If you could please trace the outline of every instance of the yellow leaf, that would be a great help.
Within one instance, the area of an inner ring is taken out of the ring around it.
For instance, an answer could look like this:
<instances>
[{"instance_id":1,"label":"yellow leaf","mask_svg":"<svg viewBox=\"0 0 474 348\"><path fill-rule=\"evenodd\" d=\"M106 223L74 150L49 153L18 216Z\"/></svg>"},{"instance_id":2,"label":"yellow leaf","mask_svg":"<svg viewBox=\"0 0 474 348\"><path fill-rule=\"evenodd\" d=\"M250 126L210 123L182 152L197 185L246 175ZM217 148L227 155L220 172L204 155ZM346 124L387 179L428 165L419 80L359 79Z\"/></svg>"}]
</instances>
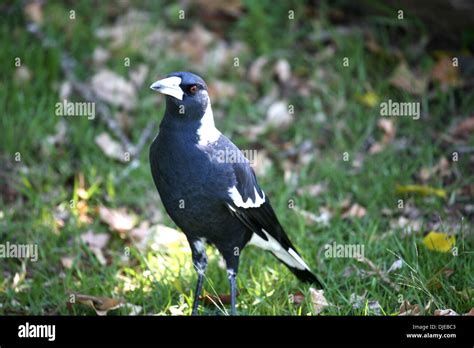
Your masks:
<instances>
[{"instance_id":1,"label":"yellow leaf","mask_svg":"<svg viewBox=\"0 0 474 348\"><path fill-rule=\"evenodd\" d=\"M379 99L378 95L374 92L371 91L359 96L358 95L358 100L363 104L369 107L373 107L378 103Z\"/></svg>"},{"instance_id":2,"label":"yellow leaf","mask_svg":"<svg viewBox=\"0 0 474 348\"><path fill-rule=\"evenodd\" d=\"M417 185L397 185L396 188L396 193L401 194L406 194L411 193L418 194L422 196L426 196L433 195L443 198L446 198L447 195L445 190L443 189L437 189L429 186Z\"/></svg>"},{"instance_id":3,"label":"yellow leaf","mask_svg":"<svg viewBox=\"0 0 474 348\"><path fill-rule=\"evenodd\" d=\"M423 239L423 244L430 250L442 252L449 252L455 244L455 236L449 235L445 233L433 231L430 231Z\"/></svg>"}]
</instances>

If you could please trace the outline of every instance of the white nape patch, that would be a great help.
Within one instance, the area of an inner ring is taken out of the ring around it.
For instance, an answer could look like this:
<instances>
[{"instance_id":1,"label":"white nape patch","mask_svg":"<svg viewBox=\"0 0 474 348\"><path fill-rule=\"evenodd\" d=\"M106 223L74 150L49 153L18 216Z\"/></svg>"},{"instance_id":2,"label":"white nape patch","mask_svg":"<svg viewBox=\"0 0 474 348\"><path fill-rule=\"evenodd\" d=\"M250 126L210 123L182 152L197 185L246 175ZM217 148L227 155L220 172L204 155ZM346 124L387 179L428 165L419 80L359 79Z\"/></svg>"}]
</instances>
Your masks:
<instances>
[{"instance_id":1,"label":"white nape patch","mask_svg":"<svg viewBox=\"0 0 474 348\"><path fill-rule=\"evenodd\" d=\"M258 193L256 187L254 187L255 201L252 201L250 196L245 203L242 197L238 190L237 190L236 186L234 186L228 190L228 192L235 205L238 207L244 208L248 208L252 207L253 208L261 206L265 201L265 195L263 191L262 192L263 196L261 197Z\"/></svg>"},{"instance_id":2,"label":"white nape patch","mask_svg":"<svg viewBox=\"0 0 474 348\"><path fill-rule=\"evenodd\" d=\"M260 236L254 232L249 242L249 244L256 246L264 250L270 251L278 258L286 264L294 268L301 270L305 269L309 270L308 266L302 259L293 249L285 250L276 239L271 236L268 232L262 229L269 241L267 241L260 237Z\"/></svg>"},{"instance_id":3,"label":"white nape patch","mask_svg":"<svg viewBox=\"0 0 474 348\"><path fill-rule=\"evenodd\" d=\"M208 100L207 101L207 107L205 111L204 115L201 120L201 124L197 131L198 136L199 140L198 141L199 145L203 145L204 146L210 143L217 141L220 137L221 133L215 126L211 104L207 91L202 90L202 93L206 95Z\"/></svg>"},{"instance_id":4,"label":"white nape patch","mask_svg":"<svg viewBox=\"0 0 474 348\"><path fill-rule=\"evenodd\" d=\"M182 79L176 76L172 76L155 82L150 86L150 88L163 94L172 96L182 101L184 93L180 86Z\"/></svg>"}]
</instances>

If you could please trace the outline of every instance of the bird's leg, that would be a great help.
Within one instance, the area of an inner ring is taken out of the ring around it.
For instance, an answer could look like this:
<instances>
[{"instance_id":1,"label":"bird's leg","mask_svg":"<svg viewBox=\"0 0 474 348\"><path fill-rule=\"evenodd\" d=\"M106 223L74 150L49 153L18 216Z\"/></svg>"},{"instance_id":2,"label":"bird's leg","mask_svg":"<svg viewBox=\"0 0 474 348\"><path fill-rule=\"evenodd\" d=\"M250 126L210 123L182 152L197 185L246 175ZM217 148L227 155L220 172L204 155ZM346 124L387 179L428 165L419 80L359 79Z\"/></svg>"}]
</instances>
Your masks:
<instances>
[{"instance_id":1,"label":"bird's leg","mask_svg":"<svg viewBox=\"0 0 474 348\"><path fill-rule=\"evenodd\" d=\"M204 277L204 273L200 273L199 269L198 271L198 277L196 289L194 298L193 303L192 310L192 314L193 316L198 314L197 311L198 311L199 299L202 289L203 281Z\"/></svg>"},{"instance_id":2,"label":"bird's leg","mask_svg":"<svg viewBox=\"0 0 474 348\"><path fill-rule=\"evenodd\" d=\"M205 249L205 240L199 239L190 240L190 244L192 253L193 266L198 274L198 278L192 309L192 315L197 315L199 300L200 295L201 295L204 277L207 267L208 261Z\"/></svg>"},{"instance_id":3,"label":"bird's leg","mask_svg":"<svg viewBox=\"0 0 474 348\"><path fill-rule=\"evenodd\" d=\"M228 269L227 271L230 284L231 294L231 315L234 316L236 315L236 282L237 272L232 269Z\"/></svg>"}]
</instances>

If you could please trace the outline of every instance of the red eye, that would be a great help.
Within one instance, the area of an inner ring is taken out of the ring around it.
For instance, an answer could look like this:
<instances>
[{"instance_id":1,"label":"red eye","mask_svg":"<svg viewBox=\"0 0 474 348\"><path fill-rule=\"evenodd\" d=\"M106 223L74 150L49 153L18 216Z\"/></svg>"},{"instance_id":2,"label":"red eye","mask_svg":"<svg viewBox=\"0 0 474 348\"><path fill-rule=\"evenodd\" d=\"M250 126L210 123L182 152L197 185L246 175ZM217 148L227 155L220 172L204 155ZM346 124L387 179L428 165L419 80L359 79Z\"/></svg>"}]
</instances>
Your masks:
<instances>
[{"instance_id":1,"label":"red eye","mask_svg":"<svg viewBox=\"0 0 474 348\"><path fill-rule=\"evenodd\" d=\"M194 85L190 87L189 90L190 93L194 94L196 93L198 89L197 85Z\"/></svg>"}]
</instances>

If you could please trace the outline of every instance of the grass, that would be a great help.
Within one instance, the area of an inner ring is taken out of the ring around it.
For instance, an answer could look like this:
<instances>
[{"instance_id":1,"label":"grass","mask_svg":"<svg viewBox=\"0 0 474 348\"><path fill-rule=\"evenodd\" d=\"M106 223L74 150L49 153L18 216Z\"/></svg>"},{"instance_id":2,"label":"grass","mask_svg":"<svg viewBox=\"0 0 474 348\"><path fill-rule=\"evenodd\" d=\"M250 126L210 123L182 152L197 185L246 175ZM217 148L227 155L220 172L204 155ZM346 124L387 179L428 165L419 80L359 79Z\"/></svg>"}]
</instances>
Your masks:
<instances>
[{"instance_id":1,"label":"grass","mask_svg":"<svg viewBox=\"0 0 474 348\"><path fill-rule=\"evenodd\" d=\"M460 224L461 208L470 201L459 195L459 190L473 183L472 160L466 155L449 165L457 174L450 182L434 175L427 184L447 190L448 200L431 197L403 197L404 203L421 211L422 231L427 231L434 216L440 218L444 227L456 234L459 256L431 251L422 245L422 232L405 235L402 228L391 227L383 208L398 214L397 184L414 184L421 167L433 167L443 155L449 159L455 147L446 146L440 137L458 115L469 115L474 105L474 95L434 86L434 96L414 98L388 84L390 73L397 63L395 56L381 57L367 51L362 34L346 35L338 34L323 8L321 17L296 18L298 25L279 16L267 17L271 2L248 2L249 11L226 29L227 39L245 41L251 50L241 55L240 70L227 67L204 76L208 82L218 78L236 86L238 97L213 101L214 108L226 116L216 119L217 126L242 148L266 148L274 164L259 180L289 236L325 284L325 295L330 305L323 311L323 315L372 315L378 311L368 307L368 301L378 301L381 314L396 315L403 299L424 307L431 301L430 315L437 308L451 308L460 313L466 313L473 305L474 265L472 231L468 217ZM99 221L94 209L99 206L125 207L141 220L150 220L157 210L162 212L164 225L174 226L162 207L150 176L147 148L139 155L140 166L120 181L125 165L106 157L94 142L96 135L108 129L101 123L81 118L67 118L67 139L63 145L51 146L44 139L54 133L58 118L54 114L54 104L59 101L58 89L63 78L60 67L60 48L45 48L27 33L19 4L1 24L1 58L0 107L4 112L0 120L2 157L0 209L0 242L39 244L38 262L5 258L0 263L0 314L48 315L53 314L92 315L94 311L84 306L68 306L68 293L73 292L91 295L124 298L126 302L142 306L144 314L170 314L170 308L178 308L189 314L196 279L189 252L177 247L141 250ZM305 315L313 312L308 286L299 282L270 255L250 247L243 251L239 276L238 313L245 315ZM255 105L259 96L267 95L275 84L268 65L259 88L239 76L259 55L268 55L273 60L283 56L290 61L295 77L316 83L311 96L303 98L296 92L289 92L288 101L295 106L296 120L287 130L274 129L251 143L237 125L252 127L265 117ZM68 20L69 7L53 2L47 2L43 30L79 61L75 71L81 79L88 80L96 72L89 62L96 46L104 44L93 35L97 28L110 24L114 15L102 2L95 9L81 1L75 21ZM134 123L128 134L135 142L151 117L159 120L164 110L163 102L145 87L155 77L176 69L196 68L191 61L162 52L155 45L146 51L132 41L117 49L111 49L112 57L106 65L110 69L126 77L123 57L130 57L133 64L143 62L151 68L144 86L140 91L138 107L130 115ZM420 101L428 116L416 121L408 117L393 119L397 128L396 139L404 139L406 145L400 148L391 143L379 154L367 155L367 138L383 136L377 126L380 109L362 104L358 97L374 90L381 100ZM392 282L402 284L399 291L376 275L346 274L349 266L367 272L367 266L352 258L324 258L324 245L332 243L364 245L366 258L385 271L400 256L407 265L387 276ZM292 170L299 178L298 184L285 183L282 144L297 145L308 139L317 146L310 162L293 165ZM204 288L208 294L229 293L226 274L219 264L219 255L209 247L210 263ZM78 236L90 230L110 234L111 239L105 253L109 264L103 266ZM388 50L395 32L405 30L392 22L375 18L369 25L383 49ZM79 174L84 176L85 188L92 188L87 204L92 221L89 225L79 222L77 206L71 208L70 201L77 199ZM335 214L327 226L311 224L288 206L292 199L298 208L317 213L321 206L329 207ZM163 4L136 5L152 12L155 24L180 29L169 10L162 13ZM328 45L303 39L323 30L332 31L335 53L326 58L319 55ZM359 219L342 219L341 205L346 197L366 208L367 214ZM295 194L298 187L326 181L329 190L316 197ZM409 21L398 47L404 53L417 41L421 29L411 30ZM19 57L31 73L31 79L23 84L15 78L14 57ZM59 207L70 214L63 227L56 226L55 217ZM358 308L352 307L351 294L365 294L366 302ZM420 59L426 72L435 64L433 58L425 52ZM224 314L226 309L208 306L200 308L202 314ZM288 8L301 8L299 3L278 5L274 13L287 14ZM365 157L361 170L354 170L352 164L359 154ZM302 304L291 303L291 295L302 292L305 296ZM61 257L73 257L71 269L61 266ZM342 57L350 57L350 67L342 66ZM109 313L127 315L127 309L122 308ZM149 33L154 27L145 23L142 29ZM191 16L184 26L200 20ZM13 199L7 199L7 189L14 192ZM448 277L444 276L447 268L455 271ZM130 257L124 258L124 249L130 250ZM19 152L22 160L14 161Z\"/></svg>"}]
</instances>

